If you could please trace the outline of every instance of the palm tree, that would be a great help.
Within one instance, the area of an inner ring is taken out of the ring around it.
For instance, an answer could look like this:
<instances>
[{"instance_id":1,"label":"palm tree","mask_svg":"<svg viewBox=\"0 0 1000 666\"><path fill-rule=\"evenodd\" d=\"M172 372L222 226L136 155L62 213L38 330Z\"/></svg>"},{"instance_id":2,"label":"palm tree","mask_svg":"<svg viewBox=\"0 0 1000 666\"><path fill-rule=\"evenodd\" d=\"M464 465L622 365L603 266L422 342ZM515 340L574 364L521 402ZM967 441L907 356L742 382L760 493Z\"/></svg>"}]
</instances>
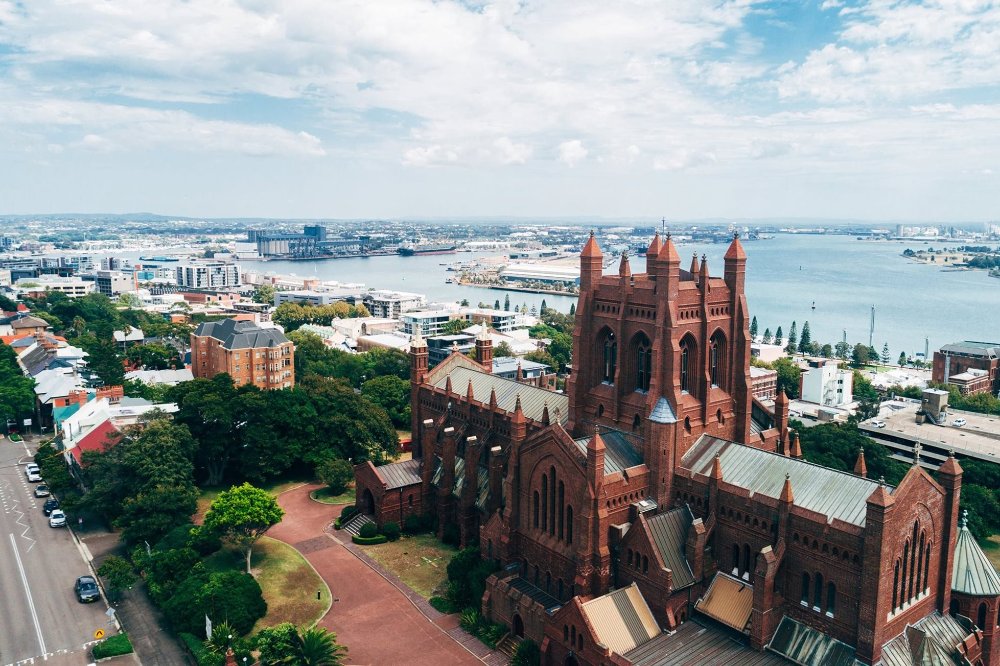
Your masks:
<instances>
[{"instance_id":1,"label":"palm tree","mask_svg":"<svg viewBox=\"0 0 1000 666\"><path fill-rule=\"evenodd\" d=\"M336 634L320 627L314 627L298 633L296 644L296 663L305 666L340 666L347 652L346 648L336 642Z\"/></svg>"}]
</instances>

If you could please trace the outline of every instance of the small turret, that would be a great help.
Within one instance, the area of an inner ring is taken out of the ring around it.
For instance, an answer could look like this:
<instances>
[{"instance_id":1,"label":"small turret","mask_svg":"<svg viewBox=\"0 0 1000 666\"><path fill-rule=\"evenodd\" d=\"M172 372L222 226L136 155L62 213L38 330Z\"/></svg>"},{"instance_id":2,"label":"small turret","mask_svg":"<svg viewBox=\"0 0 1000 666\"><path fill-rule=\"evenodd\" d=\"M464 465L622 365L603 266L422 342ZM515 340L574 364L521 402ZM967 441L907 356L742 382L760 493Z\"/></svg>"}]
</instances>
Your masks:
<instances>
[{"instance_id":1,"label":"small turret","mask_svg":"<svg viewBox=\"0 0 1000 666\"><path fill-rule=\"evenodd\" d=\"M854 468L854 473L859 476L867 478L867 469L863 447L860 447Z\"/></svg>"},{"instance_id":2,"label":"small turret","mask_svg":"<svg viewBox=\"0 0 1000 666\"><path fill-rule=\"evenodd\" d=\"M697 253L695 252L692 257L690 272L693 278L697 280L699 272L699 265Z\"/></svg>"},{"instance_id":3,"label":"small turret","mask_svg":"<svg viewBox=\"0 0 1000 666\"><path fill-rule=\"evenodd\" d=\"M629 263L627 250L622 252L620 260L619 271L619 277L627 278L631 276L630 264Z\"/></svg>"},{"instance_id":4,"label":"small turret","mask_svg":"<svg viewBox=\"0 0 1000 666\"><path fill-rule=\"evenodd\" d=\"M603 272L603 255L597 242L593 231L591 231L588 240L583 249L580 256L581 266L581 289L586 290L592 289L598 282Z\"/></svg>"},{"instance_id":5,"label":"small turret","mask_svg":"<svg viewBox=\"0 0 1000 666\"><path fill-rule=\"evenodd\" d=\"M790 474L786 473L784 482L781 494L779 498L781 502L789 504L794 503L794 496L790 479Z\"/></svg>"}]
</instances>

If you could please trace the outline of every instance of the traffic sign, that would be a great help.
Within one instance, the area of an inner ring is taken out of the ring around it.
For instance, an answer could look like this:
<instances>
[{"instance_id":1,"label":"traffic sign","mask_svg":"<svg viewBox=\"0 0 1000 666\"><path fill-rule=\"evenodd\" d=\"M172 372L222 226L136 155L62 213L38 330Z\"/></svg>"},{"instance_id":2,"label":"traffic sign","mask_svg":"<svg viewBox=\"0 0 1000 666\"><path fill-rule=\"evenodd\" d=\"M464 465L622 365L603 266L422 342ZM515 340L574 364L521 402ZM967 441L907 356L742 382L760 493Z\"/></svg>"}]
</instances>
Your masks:
<instances>
[{"instance_id":1,"label":"traffic sign","mask_svg":"<svg viewBox=\"0 0 1000 666\"><path fill-rule=\"evenodd\" d=\"M93 634L95 639L98 640L102 639L105 635L105 633L104 629L98 628Z\"/></svg>"}]
</instances>

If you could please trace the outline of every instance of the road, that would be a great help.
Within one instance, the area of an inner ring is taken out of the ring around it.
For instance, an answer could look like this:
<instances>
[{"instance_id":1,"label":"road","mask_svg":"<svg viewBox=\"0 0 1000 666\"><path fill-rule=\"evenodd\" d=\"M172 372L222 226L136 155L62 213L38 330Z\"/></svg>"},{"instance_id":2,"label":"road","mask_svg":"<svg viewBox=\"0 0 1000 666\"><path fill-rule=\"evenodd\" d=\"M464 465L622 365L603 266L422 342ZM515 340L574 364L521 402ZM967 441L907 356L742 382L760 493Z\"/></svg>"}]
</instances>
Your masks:
<instances>
[{"instance_id":1,"label":"road","mask_svg":"<svg viewBox=\"0 0 1000 666\"><path fill-rule=\"evenodd\" d=\"M23 465L33 460L34 444L12 442L4 436L0 441L0 603L0 666L21 663L57 662L61 664L89 664L87 647L94 642L93 633L99 628L109 629L113 624L105 614L107 606L104 602L81 604L76 600L73 587L76 577L91 573L88 565L69 530L50 528L42 510L44 499L35 499L33 492L36 484L27 482Z\"/></svg>"}]
</instances>

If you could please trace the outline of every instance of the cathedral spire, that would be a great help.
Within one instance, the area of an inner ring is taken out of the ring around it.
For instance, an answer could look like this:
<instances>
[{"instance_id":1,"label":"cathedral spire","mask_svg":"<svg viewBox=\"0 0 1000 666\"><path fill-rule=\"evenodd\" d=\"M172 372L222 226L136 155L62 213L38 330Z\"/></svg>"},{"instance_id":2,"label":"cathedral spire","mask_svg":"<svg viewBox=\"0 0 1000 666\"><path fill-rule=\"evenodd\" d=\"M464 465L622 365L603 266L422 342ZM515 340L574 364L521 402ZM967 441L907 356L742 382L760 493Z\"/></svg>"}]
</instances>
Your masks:
<instances>
[{"instance_id":1,"label":"cathedral spire","mask_svg":"<svg viewBox=\"0 0 1000 666\"><path fill-rule=\"evenodd\" d=\"M631 272L628 257L628 251L626 250L622 252L620 261L619 270L619 277L627 277L631 276Z\"/></svg>"},{"instance_id":2,"label":"cathedral spire","mask_svg":"<svg viewBox=\"0 0 1000 666\"><path fill-rule=\"evenodd\" d=\"M647 250L646 257L647 255L647 263L658 258L661 246L660 236L658 230L654 235L654 236Z\"/></svg>"},{"instance_id":3,"label":"cathedral spire","mask_svg":"<svg viewBox=\"0 0 1000 666\"><path fill-rule=\"evenodd\" d=\"M783 487L779 498L781 502L790 504L794 503L794 496L790 479L790 474L786 472Z\"/></svg>"},{"instance_id":4,"label":"cathedral spire","mask_svg":"<svg viewBox=\"0 0 1000 666\"><path fill-rule=\"evenodd\" d=\"M548 404L546 399L543 405L543 409L541 419L543 426L548 426L550 423L550 417Z\"/></svg>"},{"instance_id":5,"label":"cathedral spire","mask_svg":"<svg viewBox=\"0 0 1000 666\"><path fill-rule=\"evenodd\" d=\"M591 230L588 240L583 248L580 256L583 258L604 257L596 240L595 234L593 230Z\"/></svg>"},{"instance_id":6,"label":"cathedral spire","mask_svg":"<svg viewBox=\"0 0 1000 666\"><path fill-rule=\"evenodd\" d=\"M862 446L859 450L854 469L855 474L862 477L867 478L867 468L864 453L864 449Z\"/></svg>"},{"instance_id":7,"label":"cathedral spire","mask_svg":"<svg viewBox=\"0 0 1000 666\"><path fill-rule=\"evenodd\" d=\"M694 252L692 258L690 272L696 279L699 272L699 266L697 252Z\"/></svg>"}]
</instances>

